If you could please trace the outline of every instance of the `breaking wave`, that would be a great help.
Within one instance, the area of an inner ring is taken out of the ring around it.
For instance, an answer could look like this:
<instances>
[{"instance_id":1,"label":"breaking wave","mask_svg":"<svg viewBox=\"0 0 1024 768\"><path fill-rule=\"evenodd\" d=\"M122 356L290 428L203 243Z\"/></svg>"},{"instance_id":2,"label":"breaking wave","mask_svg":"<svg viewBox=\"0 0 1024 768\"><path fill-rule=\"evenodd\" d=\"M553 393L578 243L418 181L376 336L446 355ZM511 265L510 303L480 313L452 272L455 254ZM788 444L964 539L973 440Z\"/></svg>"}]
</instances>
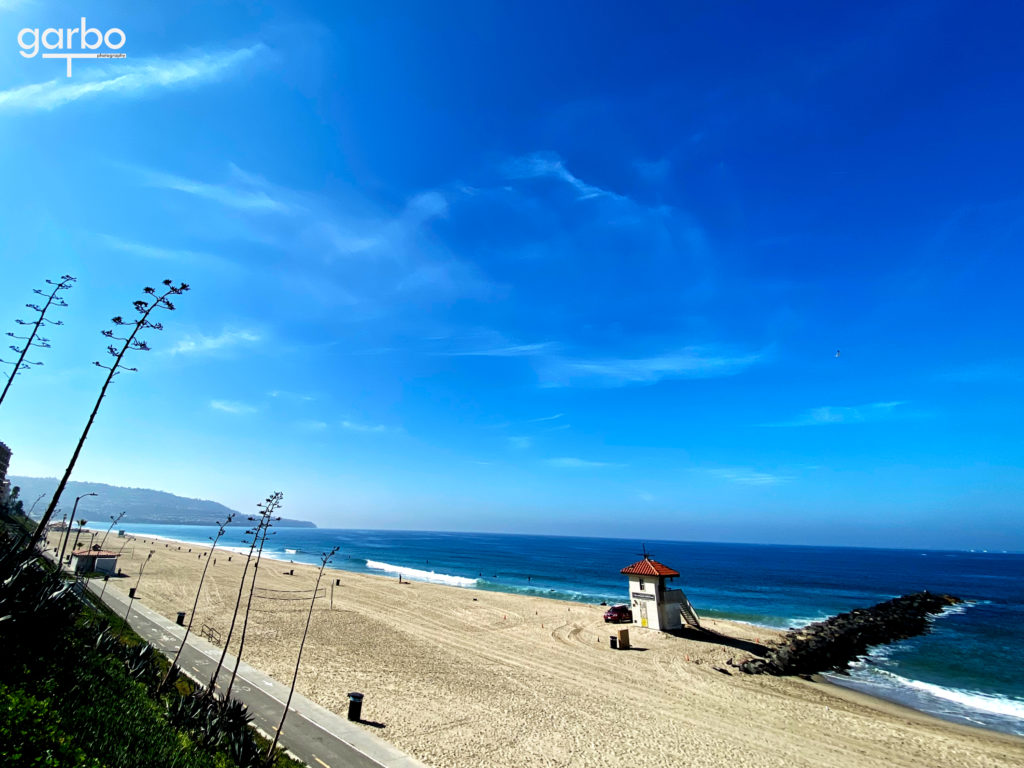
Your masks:
<instances>
[{"instance_id":1,"label":"breaking wave","mask_svg":"<svg viewBox=\"0 0 1024 768\"><path fill-rule=\"evenodd\" d=\"M417 569L371 560L366 560L367 569L393 573L406 579L468 588L477 587L478 579L458 576Z\"/></svg>"}]
</instances>

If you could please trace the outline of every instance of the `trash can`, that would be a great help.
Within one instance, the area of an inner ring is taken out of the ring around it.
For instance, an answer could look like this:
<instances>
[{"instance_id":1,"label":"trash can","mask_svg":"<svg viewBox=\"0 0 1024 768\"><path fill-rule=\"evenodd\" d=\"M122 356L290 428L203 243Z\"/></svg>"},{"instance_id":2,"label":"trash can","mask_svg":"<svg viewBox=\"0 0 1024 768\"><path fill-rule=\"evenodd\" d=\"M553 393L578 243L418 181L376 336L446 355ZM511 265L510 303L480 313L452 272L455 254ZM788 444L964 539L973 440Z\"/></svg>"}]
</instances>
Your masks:
<instances>
[{"instance_id":1,"label":"trash can","mask_svg":"<svg viewBox=\"0 0 1024 768\"><path fill-rule=\"evenodd\" d=\"M134 599L136 594L136 587L131 587L129 590L129 599Z\"/></svg>"},{"instance_id":2,"label":"trash can","mask_svg":"<svg viewBox=\"0 0 1024 768\"><path fill-rule=\"evenodd\" d=\"M364 696L362 693L354 692L349 692L348 695L349 702L347 718L350 721L359 721L361 718L361 709Z\"/></svg>"},{"instance_id":3,"label":"trash can","mask_svg":"<svg viewBox=\"0 0 1024 768\"><path fill-rule=\"evenodd\" d=\"M628 629L618 629L618 647L622 650L627 650L630 648L629 631Z\"/></svg>"},{"instance_id":4,"label":"trash can","mask_svg":"<svg viewBox=\"0 0 1024 768\"><path fill-rule=\"evenodd\" d=\"M609 640L609 647L614 650L617 649L617 643L618 639L616 635L610 635Z\"/></svg>"},{"instance_id":5,"label":"trash can","mask_svg":"<svg viewBox=\"0 0 1024 768\"><path fill-rule=\"evenodd\" d=\"M176 623L180 626L184 626L184 621L186 612L178 611L177 616Z\"/></svg>"}]
</instances>

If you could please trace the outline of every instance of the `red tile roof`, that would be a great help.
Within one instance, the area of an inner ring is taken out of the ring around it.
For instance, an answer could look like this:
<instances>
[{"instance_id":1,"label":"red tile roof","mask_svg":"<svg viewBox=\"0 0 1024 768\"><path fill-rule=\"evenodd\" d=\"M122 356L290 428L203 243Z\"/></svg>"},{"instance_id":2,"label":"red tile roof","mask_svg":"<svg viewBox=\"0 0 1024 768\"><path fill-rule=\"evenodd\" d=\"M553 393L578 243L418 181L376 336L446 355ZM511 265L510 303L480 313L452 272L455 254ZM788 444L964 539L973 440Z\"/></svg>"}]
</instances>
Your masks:
<instances>
[{"instance_id":1,"label":"red tile roof","mask_svg":"<svg viewBox=\"0 0 1024 768\"><path fill-rule=\"evenodd\" d=\"M118 557L118 552L109 551L86 549L80 549L72 552L72 555L81 557L84 556L107 557Z\"/></svg>"},{"instance_id":2,"label":"red tile roof","mask_svg":"<svg viewBox=\"0 0 1024 768\"><path fill-rule=\"evenodd\" d=\"M621 570L621 574L648 576L675 577L681 575L676 571L648 557L640 561L626 567Z\"/></svg>"}]
</instances>

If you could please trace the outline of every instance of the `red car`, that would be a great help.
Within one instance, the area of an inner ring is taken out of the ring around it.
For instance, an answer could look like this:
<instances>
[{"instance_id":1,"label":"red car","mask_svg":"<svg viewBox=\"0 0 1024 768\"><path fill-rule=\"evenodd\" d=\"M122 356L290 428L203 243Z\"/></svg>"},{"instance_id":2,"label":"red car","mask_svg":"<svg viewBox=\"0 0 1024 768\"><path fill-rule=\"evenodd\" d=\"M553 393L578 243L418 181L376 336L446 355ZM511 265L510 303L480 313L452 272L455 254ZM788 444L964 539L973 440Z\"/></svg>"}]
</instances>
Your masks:
<instances>
[{"instance_id":1,"label":"red car","mask_svg":"<svg viewBox=\"0 0 1024 768\"><path fill-rule=\"evenodd\" d=\"M632 622L632 612L627 604L612 605L604 614L604 621L613 623L628 622Z\"/></svg>"}]
</instances>

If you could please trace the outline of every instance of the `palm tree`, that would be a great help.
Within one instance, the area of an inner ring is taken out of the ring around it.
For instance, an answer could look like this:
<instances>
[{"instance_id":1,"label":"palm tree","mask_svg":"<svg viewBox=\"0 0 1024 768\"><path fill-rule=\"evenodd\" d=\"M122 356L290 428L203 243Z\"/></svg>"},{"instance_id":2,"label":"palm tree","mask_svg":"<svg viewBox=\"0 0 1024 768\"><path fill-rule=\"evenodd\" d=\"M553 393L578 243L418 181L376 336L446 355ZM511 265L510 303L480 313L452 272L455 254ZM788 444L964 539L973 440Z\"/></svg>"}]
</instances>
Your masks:
<instances>
[{"instance_id":1,"label":"palm tree","mask_svg":"<svg viewBox=\"0 0 1024 768\"><path fill-rule=\"evenodd\" d=\"M80 536L84 527L88 521L80 518L77 522L79 529L76 535L76 540L73 546L73 552L78 549Z\"/></svg>"}]
</instances>

